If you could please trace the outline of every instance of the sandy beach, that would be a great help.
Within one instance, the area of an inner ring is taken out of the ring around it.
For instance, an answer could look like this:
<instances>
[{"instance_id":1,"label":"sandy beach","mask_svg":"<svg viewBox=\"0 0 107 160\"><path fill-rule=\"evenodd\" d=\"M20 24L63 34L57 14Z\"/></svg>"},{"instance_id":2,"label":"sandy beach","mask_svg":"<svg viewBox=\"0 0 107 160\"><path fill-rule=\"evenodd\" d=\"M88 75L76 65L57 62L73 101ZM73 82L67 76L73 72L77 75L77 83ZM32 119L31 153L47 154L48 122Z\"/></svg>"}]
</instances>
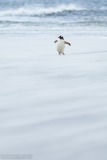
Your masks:
<instances>
[{"instance_id":1,"label":"sandy beach","mask_svg":"<svg viewBox=\"0 0 107 160\"><path fill-rule=\"evenodd\" d=\"M107 160L107 155L106 151L107 145L107 73L107 38L98 36L70 36L65 35L65 39L71 42L71 47L66 46L65 51L65 56L59 56L56 50L56 44L53 43L57 36L58 35L50 36L24 36L20 37L14 36L10 37L5 35L0 37L0 154L0 158L3 159L3 155L33 155L28 159L41 160L84 160Z\"/></svg>"}]
</instances>

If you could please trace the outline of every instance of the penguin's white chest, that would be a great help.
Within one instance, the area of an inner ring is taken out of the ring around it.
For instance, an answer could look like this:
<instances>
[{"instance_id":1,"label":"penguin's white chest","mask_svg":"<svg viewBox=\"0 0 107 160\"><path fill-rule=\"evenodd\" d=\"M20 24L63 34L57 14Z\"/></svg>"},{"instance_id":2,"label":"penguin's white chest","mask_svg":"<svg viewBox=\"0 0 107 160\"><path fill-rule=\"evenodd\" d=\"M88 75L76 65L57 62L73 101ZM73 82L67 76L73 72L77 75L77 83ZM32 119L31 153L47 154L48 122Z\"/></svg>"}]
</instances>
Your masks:
<instances>
[{"instance_id":1,"label":"penguin's white chest","mask_svg":"<svg viewBox=\"0 0 107 160\"><path fill-rule=\"evenodd\" d=\"M58 40L57 47L57 51L60 53L64 53L64 51L65 45L64 40Z\"/></svg>"}]
</instances>

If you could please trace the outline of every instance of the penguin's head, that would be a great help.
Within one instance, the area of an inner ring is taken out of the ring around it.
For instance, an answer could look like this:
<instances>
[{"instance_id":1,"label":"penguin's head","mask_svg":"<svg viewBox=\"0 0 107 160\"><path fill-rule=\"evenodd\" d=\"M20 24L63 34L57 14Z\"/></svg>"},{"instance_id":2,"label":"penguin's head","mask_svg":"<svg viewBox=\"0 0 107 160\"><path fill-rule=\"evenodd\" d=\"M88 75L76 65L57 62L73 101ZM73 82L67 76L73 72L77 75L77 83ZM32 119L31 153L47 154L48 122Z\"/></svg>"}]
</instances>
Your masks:
<instances>
[{"instance_id":1,"label":"penguin's head","mask_svg":"<svg viewBox=\"0 0 107 160\"><path fill-rule=\"evenodd\" d=\"M60 35L58 38L62 40L64 40L63 36Z\"/></svg>"}]
</instances>

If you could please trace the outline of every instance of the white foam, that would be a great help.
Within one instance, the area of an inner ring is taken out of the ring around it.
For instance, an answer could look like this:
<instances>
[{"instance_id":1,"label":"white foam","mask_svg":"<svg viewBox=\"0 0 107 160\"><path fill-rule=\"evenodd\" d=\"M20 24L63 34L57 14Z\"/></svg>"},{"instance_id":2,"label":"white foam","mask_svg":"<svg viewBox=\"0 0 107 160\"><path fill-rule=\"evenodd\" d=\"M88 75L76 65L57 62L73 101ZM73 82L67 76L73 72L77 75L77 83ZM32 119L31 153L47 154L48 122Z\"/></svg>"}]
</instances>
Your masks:
<instances>
[{"instance_id":1,"label":"white foam","mask_svg":"<svg viewBox=\"0 0 107 160\"><path fill-rule=\"evenodd\" d=\"M77 10L77 11L86 9L80 6L78 6L74 4L66 4L68 5L62 4L62 5L53 7L46 8L42 7L41 8L39 7L40 8L36 7L29 7L23 8L13 9L2 11L0 11L0 16L29 16L27 15L31 16L36 15L34 16L38 15L36 16L43 15L54 14L61 13L65 11L72 11Z\"/></svg>"}]
</instances>

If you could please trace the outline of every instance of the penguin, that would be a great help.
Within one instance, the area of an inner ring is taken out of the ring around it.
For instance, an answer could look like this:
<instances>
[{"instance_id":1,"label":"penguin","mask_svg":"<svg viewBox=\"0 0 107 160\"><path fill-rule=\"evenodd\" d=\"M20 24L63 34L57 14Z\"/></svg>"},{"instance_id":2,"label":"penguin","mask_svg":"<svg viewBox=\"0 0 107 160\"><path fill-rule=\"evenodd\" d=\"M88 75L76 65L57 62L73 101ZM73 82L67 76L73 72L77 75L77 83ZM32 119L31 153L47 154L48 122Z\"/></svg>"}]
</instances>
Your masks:
<instances>
[{"instance_id":1,"label":"penguin","mask_svg":"<svg viewBox=\"0 0 107 160\"><path fill-rule=\"evenodd\" d=\"M65 44L68 44L70 46L72 45L68 42L64 40L63 36L60 35L58 38L58 40L55 40L54 43L57 43L57 50L60 56L61 54L64 55L66 54L64 52Z\"/></svg>"}]
</instances>

